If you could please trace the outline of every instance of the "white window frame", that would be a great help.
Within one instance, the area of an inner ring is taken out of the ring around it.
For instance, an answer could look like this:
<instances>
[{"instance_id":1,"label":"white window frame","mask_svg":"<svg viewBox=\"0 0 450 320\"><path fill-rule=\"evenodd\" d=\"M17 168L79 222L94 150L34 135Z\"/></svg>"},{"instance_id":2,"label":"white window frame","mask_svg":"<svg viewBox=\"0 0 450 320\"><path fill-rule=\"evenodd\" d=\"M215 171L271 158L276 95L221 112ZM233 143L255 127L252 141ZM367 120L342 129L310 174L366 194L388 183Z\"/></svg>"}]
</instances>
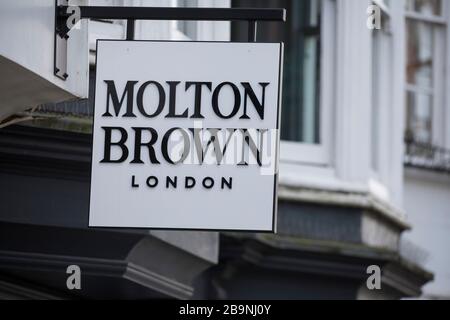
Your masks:
<instances>
[{"instance_id":1,"label":"white window frame","mask_svg":"<svg viewBox=\"0 0 450 320\"><path fill-rule=\"evenodd\" d=\"M392 84L393 78L393 68L390 67L394 46L393 47L391 12L384 0L373 0L373 4L378 6L381 9L382 19L388 19L388 23L383 23L380 30L373 29L371 34L377 33L381 33L378 43L380 47L375 47L373 35L371 41L371 55L376 53L378 61L389 63L389 66L383 65L377 72L379 78L372 77L375 73L372 69L371 78L372 84L371 89L375 89L373 81L378 81L375 94L378 96L377 102L379 103L376 110L372 104L371 111L370 126L374 126L373 117L373 111L378 112L377 143L374 147L372 135L374 131L372 127L370 131L371 135L370 162L370 176L368 185L370 192L380 199L388 202L390 198L389 185L389 154L390 150L384 146L389 145L389 140L393 132L390 121L391 117L390 110L392 110L393 100ZM375 155L378 168L372 167L372 159ZM375 103L372 98L371 104Z\"/></svg>"},{"instance_id":2,"label":"white window frame","mask_svg":"<svg viewBox=\"0 0 450 320\"><path fill-rule=\"evenodd\" d=\"M321 51L320 104L320 134L321 140L320 144L308 144L299 142L285 141L281 141L280 150L280 162L284 163L323 167L330 167L332 164L331 153L332 155L332 136L334 125L332 120L333 116L334 92L335 84L335 46L336 30L335 28L336 20L335 0L322 0L322 6L321 39Z\"/></svg>"}]
</instances>

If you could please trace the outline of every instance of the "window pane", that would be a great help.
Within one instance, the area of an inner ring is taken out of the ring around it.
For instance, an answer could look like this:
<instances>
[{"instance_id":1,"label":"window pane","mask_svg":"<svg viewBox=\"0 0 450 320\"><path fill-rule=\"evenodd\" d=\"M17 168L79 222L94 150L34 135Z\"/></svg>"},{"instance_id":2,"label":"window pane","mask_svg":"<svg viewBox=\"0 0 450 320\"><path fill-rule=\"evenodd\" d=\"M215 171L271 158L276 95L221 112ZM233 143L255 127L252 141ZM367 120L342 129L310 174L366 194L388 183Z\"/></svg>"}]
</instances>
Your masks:
<instances>
[{"instance_id":1,"label":"window pane","mask_svg":"<svg viewBox=\"0 0 450 320\"><path fill-rule=\"evenodd\" d=\"M440 0L407 0L406 4L406 8L407 10L426 15L436 15L440 16L442 13L442 1Z\"/></svg>"},{"instance_id":2,"label":"window pane","mask_svg":"<svg viewBox=\"0 0 450 320\"><path fill-rule=\"evenodd\" d=\"M407 108L406 139L418 142L427 143L432 143L432 96L425 94L413 92L407 92Z\"/></svg>"},{"instance_id":3,"label":"window pane","mask_svg":"<svg viewBox=\"0 0 450 320\"><path fill-rule=\"evenodd\" d=\"M297 1L281 0L235 0L232 7L256 7L287 8L287 23L274 23L266 22L258 23L257 34L257 40L263 42L284 42L285 46L284 63L284 79L281 136L283 140L296 141L313 144L320 143L320 56L320 24L321 0L301 0ZM232 40L237 41L247 41L247 27L245 23L233 22L232 27Z\"/></svg>"},{"instance_id":4,"label":"window pane","mask_svg":"<svg viewBox=\"0 0 450 320\"><path fill-rule=\"evenodd\" d=\"M189 38L193 40L197 40L197 23L198 22L194 21L176 20L177 25L177 29L181 31L183 33ZM176 5L178 7L198 7L198 0L177 0Z\"/></svg>"},{"instance_id":5,"label":"window pane","mask_svg":"<svg viewBox=\"0 0 450 320\"><path fill-rule=\"evenodd\" d=\"M433 58L433 25L428 23L414 20L407 20L407 31L408 35L407 40L407 79L408 83L417 85L423 88L431 88L433 84L432 82Z\"/></svg>"}]
</instances>

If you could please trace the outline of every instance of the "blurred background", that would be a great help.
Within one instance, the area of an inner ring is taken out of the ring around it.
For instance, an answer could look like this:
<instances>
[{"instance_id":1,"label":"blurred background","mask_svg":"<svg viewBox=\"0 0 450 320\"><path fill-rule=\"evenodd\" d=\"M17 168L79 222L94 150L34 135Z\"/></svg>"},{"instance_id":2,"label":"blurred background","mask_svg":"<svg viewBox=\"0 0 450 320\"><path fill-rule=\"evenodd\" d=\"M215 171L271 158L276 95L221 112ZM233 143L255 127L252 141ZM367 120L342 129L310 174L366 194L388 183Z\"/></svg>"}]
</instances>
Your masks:
<instances>
[{"instance_id":1,"label":"blurred background","mask_svg":"<svg viewBox=\"0 0 450 320\"><path fill-rule=\"evenodd\" d=\"M67 81L54 76L54 0L0 2L0 299L100 299L104 298L137 299L399 299L407 298L450 299L450 3L444 0L153 0L71 0L70 5L287 8L287 23L258 23L257 42L285 42L277 234L229 233L88 228L92 103L96 39L125 39L126 20L84 20L70 32L67 44ZM135 39L156 39L214 41L247 41L248 26L245 22L136 21ZM68 265L78 265L81 270L81 290L69 290L66 286ZM381 271L381 290L367 287L368 266L378 266ZM379 28L369 28L374 13Z\"/></svg>"}]
</instances>

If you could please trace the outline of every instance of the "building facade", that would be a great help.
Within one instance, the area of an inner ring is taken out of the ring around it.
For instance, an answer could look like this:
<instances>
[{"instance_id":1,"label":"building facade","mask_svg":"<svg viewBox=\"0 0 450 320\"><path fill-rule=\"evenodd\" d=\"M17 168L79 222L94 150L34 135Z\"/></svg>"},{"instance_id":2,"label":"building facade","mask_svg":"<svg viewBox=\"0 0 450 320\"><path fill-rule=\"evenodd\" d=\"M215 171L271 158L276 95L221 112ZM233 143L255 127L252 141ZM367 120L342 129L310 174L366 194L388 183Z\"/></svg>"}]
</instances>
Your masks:
<instances>
[{"instance_id":1,"label":"building facade","mask_svg":"<svg viewBox=\"0 0 450 320\"><path fill-rule=\"evenodd\" d=\"M287 23L259 23L257 41L285 42L278 204L278 234L232 233L87 228L88 214L93 86L96 39L125 39L126 21L84 20L69 33L67 68L69 75L66 82L53 76L54 1L22 1L0 3L0 25L9 23L11 31L0 28L0 182L0 238L0 298L76 298L283 299L357 299L450 298L450 255L447 250L450 215L447 204L450 188L449 164L450 134L450 54L450 4L441 0L304 0L300 1L278 0L247 1L177 0L124 0L72 1L73 5L224 7L267 7L287 9ZM246 41L247 25L239 22L136 21L135 39L217 41ZM82 290L67 290L68 265L79 265L82 276ZM368 270L372 265L381 269L381 289L372 290L367 286ZM16 3L26 6L28 15L18 17Z\"/></svg>"}]
</instances>

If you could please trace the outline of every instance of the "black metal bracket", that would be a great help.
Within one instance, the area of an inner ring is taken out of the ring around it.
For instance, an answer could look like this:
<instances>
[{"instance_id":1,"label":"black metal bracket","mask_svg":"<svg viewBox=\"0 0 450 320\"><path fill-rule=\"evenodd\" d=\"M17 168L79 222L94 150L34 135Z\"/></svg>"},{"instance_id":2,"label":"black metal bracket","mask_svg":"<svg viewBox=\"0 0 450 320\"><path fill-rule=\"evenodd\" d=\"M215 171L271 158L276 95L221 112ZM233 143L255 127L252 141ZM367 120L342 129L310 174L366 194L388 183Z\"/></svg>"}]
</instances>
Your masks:
<instances>
[{"instance_id":1,"label":"black metal bracket","mask_svg":"<svg viewBox=\"0 0 450 320\"><path fill-rule=\"evenodd\" d=\"M134 26L135 20L184 20L207 21L246 21L249 23L248 34L248 42L256 42L257 26L257 21L278 21L282 22L286 21L286 9L220 8L152 7L117 7L95 6L80 6L76 8L80 14L80 19L110 19L127 20L127 25L126 40L134 40ZM67 23L70 16L68 12L69 6L65 5L60 5L56 0L55 11L55 75L64 80L68 77L67 71L67 60L64 64L64 51L60 47L65 45L65 53L67 53L67 43L69 28Z\"/></svg>"},{"instance_id":2,"label":"black metal bracket","mask_svg":"<svg viewBox=\"0 0 450 320\"><path fill-rule=\"evenodd\" d=\"M67 26L67 22L68 16L64 15L60 15L60 11L58 10L60 3L58 0L55 0L55 17L54 21L55 25L54 38L54 75L63 80L66 80L68 76L67 69L67 47L68 33L70 30ZM67 0L61 0L66 4L67 4Z\"/></svg>"}]
</instances>

